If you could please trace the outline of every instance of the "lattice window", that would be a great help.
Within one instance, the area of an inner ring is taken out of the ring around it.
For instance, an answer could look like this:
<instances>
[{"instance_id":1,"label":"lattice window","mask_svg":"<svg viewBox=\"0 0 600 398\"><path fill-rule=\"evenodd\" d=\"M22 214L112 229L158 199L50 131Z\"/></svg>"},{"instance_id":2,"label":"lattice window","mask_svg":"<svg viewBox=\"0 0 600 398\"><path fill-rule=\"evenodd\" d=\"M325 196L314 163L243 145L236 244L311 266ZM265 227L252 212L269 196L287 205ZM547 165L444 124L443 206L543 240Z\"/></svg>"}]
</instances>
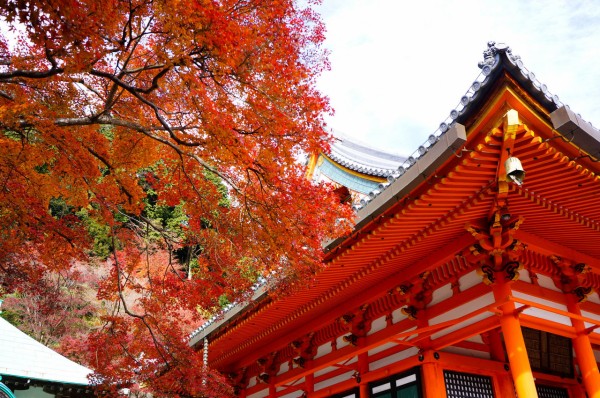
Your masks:
<instances>
[{"instance_id":1,"label":"lattice window","mask_svg":"<svg viewBox=\"0 0 600 398\"><path fill-rule=\"evenodd\" d=\"M530 364L532 369L540 372L558 375L564 377L573 377L573 367L572 344L570 339L565 337L529 328L523 327L522 329Z\"/></svg>"},{"instance_id":2,"label":"lattice window","mask_svg":"<svg viewBox=\"0 0 600 398\"><path fill-rule=\"evenodd\" d=\"M494 398L494 396L491 377L473 374L450 371L444 371L444 376L446 388L447 398L470 398L474 397L481 398Z\"/></svg>"},{"instance_id":3,"label":"lattice window","mask_svg":"<svg viewBox=\"0 0 600 398\"><path fill-rule=\"evenodd\" d=\"M544 385L536 385L536 388L539 398L569 398L569 395L567 389L559 387L548 386Z\"/></svg>"}]
</instances>

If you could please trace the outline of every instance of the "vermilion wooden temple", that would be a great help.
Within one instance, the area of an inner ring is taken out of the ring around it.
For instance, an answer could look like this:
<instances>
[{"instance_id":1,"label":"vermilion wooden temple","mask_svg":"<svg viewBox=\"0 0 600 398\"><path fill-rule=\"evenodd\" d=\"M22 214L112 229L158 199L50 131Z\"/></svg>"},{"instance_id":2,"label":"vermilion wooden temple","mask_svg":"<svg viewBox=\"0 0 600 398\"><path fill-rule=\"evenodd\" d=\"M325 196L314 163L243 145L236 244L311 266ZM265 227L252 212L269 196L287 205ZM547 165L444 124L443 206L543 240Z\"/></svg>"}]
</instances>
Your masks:
<instances>
[{"instance_id":1,"label":"vermilion wooden temple","mask_svg":"<svg viewBox=\"0 0 600 398\"><path fill-rule=\"evenodd\" d=\"M209 365L230 376L241 397L451 397L600 397L600 376L596 359L600 352L600 227L600 132L565 106L530 72L508 47L491 42L484 54L480 75L448 119L415 154L404 161L381 186L358 205L354 233L325 245L328 267L307 287L286 298L270 296L265 287L258 288L250 304L234 306L218 321L206 325L194 333L190 343L207 353Z\"/></svg>"}]
</instances>

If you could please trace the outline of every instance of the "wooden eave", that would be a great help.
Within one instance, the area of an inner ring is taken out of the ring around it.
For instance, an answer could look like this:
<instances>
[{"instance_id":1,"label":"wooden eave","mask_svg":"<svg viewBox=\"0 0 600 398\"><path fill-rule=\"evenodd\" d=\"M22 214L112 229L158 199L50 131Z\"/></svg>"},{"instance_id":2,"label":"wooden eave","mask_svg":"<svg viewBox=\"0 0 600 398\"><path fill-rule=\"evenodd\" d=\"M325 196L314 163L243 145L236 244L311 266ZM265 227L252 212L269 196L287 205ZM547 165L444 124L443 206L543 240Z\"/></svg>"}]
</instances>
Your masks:
<instances>
[{"instance_id":1,"label":"wooden eave","mask_svg":"<svg viewBox=\"0 0 600 398\"><path fill-rule=\"evenodd\" d=\"M498 188L497 177L501 155L503 117L509 109L516 110L523 126L517 134L512 155L520 159L526 172L525 184L521 187L511 184L507 197L511 213L525 218L516 235L527 245L527 255L558 256L590 265L593 274L600 274L600 245L592 243L600 241L600 165L582 153L580 149L553 128L549 110L530 95L510 73L504 71L486 94L487 101L470 111L468 120L461 120L466 127L466 142L443 159L433 173L417 176L421 181L406 194L393 200L374 217L364 217L353 234L331 246L326 258L328 265L307 287L283 298L272 298L210 337L210 365L222 371L233 371L240 368L254 366L257 359L277 352L290 354L289 343L312 332L329 330L328 334L342 333L336 321L340 316L365 304L380 306L395 299L389 297L389 291L427 271L432 271L439 285L473 269L460 256L461 251L477 241L465 228L467 222L485 222L496 208ZM590 277L593 282L600 277Z\"/></svg>"}]
</instances>

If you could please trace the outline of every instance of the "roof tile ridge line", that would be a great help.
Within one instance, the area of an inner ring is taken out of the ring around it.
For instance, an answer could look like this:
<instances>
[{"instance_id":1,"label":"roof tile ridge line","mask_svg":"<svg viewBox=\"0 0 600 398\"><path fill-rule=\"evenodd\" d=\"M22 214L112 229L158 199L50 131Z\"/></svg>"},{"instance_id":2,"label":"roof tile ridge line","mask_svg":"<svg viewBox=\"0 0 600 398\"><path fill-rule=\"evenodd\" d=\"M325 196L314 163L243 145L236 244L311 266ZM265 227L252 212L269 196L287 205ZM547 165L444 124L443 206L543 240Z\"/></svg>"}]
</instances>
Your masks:
<instances>
[{"instance_id":1,"label":"roof tile ridge line","mask_svg":"<svg viewBox=\"0 0 600 398\"><path fill-rule=\"evenodd\" d=\"M369 265L354 273L347 278L314 299L308 304L294 311L294 316L282 319L275 324L264 330L259 334L237 346L227 354L222 355L219 359L227 358L235 354L249 345L261 339L273 331L284 326L292 320L295 319L333 296L335 291L337 292L336 286L347 285L355 281L360 273L362 277L371 273L389 261L389 257L387 253L371 261ZM442 220L437 219L419 232L410 238L406 239L404 243L398 244L389 250L402 250L402 247L407 248L413 246L420 241L419 236L426 235L437 229L437 226L461 214L461 210L481 199L493 188L496 182L491 182L480 189L478 193L449 212L447 217Z\"/></svg>"},{"instance_id":2,"label":"roof tile ridge line","mask_svg":"<svg viewBox=\"0 0 600 398\"><path fill-rule=\"evenodd\" d=\"M455 122L458 117L465 113L469 106L477 96L482 87L486 86L490 81L489 77L502 63L501 58L502 54L511 64L519 69L523 77L529 80L534 88L538 89L548 100L554 102L557 107L565 105L559 99L558 95L553 95L547 90L547 86L539 82L534 73L525 68L519 55L513 55L510 47L504 43L498 43L497 46L495 41L489 41L487 44L488 48L483 51L484 59L477 64L481 71L467 91L461 98L456 107L452 109L446 119L442 121L439 126L418 149L413 152L399 167L397 171L388 177L389 184L402 175L418 161L431 147L437 143L442 135L446 133ZM384 186L377 190L371 191L360 204L355 205L355 210L360 210L389 186L384 184ZM594 128L592 124L580 118Z\"/></svg>"},{"instance_id":3,"label":"roof tile ridge line","mask_svg":"<svg viewBox=\"0 0 600 398\"><path fill-rule=\"evenodd\" d=\"M192 339L214 323L222 321L230 311L241 304L244 308L256 299L253 297L246 297L246 299L239 301L235 301L222 308L219 312L211 317L193 331L188 334L188 339ZM245 293L249 296L254 296L262 288L266 288L266 287L271 279L271 274L266 277L261 276L250 288L250 292Z\"/></svg>"},{"instance_id":4,"label":"roof tile ridge line","mask_svg":"<svg viewBox=\"0 0 600 398\"><path fill-rule=\"evenodd\" d=\"M406 156L400 155L396 156L396 159L392 159L386 158L372 154L362 152L358 155L362 155L359 161L355 159L357 158L351 157L346 148L340 146L334 145L330 149L327 153L328 154L334 153L349 160L354 162L361 163L360 160L370 161L368 160L378 161L382 163L392 163L401 164L406 158ZM381 153L384 155L386 153Z\"/></svg>"},{"instance_id":5,"label":"roof tile ridge line","mask_svg":"<svg viewBox=\"0 0 600 398\"><path fill-rule=\"evenodd\" d=\"M503 43L499 43L497 47L495 42L488 42L489 49L483 52L486 58L488 53L494 53L494 55L499 61L499 57L503 54L505 58L509 61L511 65L518 68L523 78L530 82L535 89L544 95L547 100L553 102L558 107L564 106L568 107L568 105L563 104L559 99L558 95L553 95L548 89L547 85L540 82L534 72L533 72L525 66L520 56L513 54L511 48ZM485 68L488 57L482 62L480 62L480 67Z\"/></svg>"},{"instance_id":6,"label":"roof tile ridge line","mask_svg":"<svg viewBox=\"0 0 600 398\"><path fill-rule=\"evenodd\" d=\"M333 138L332 146L339 142L340 145L345 146L352 148L368 149L382 154L395 157L404 158L405 156L399 153L395 152L391 152L384 149L367 143L358 138L349 135L339 131L337 132L331 132L330 134Z\"/></svg>"},{"instance_id":7,"label":"roof tile ridge line","mask_svg":"<svg viewBox=\"0 0 600 398\"><path fill-rule=\"evenodd\" d=\"M454 124L459 116L464 113L472 101L476 98L477 94L481 87L487 84L489 80L488 77L499 64L497 55L495 52L493 59L486 67L479 66L482 70L477 76L472 84L458 102L457 106L452 109L449 114L429 136L427 140L412 153L407 158L398 168L397 171L388 177L388 184L384 184L382 189L370 192L359 205L355 205L355 210L359 210L365 207L368 203L382 192L394 181L401 176L416 163L418 159L427 153ZM488 47L494 42L489 42Z\"/></svg>"},{"instance_id":8,"label":"roof tile ridge line","mask_svg":"<svg viewBox=\"0 0 600 398\"><path fill-rule=\"evenodd\" d=\"M384 172L385 173L390 174L398 169L397 168L381 167L372 166L355 160L351 160L335 153L331 151L325 155L339 164L355 171L362 171L358 169L366 169L376 171L380 173Z\"/></svg>"},{"instance_id":9,"label":"roof tile ridge line","mask_svg":"<svg viewBox=\"0 0 600 398\"><path fill-rule=\"evenodd\" d=\"M540 82L535 73L525 66L519 55L514 55L509 47L503 43L499 43L500 47L495 46L495 42L489 42L488 46L504 53L506 58L512 65L517 67L524 78L527 79L538 92L542 93L547 100L553 102L559 109L562 105L570 110L570 106L561 102L558 95L553 95L548 89L547 85ZM578 112L577 117L582 121L591 126L595 131L600 131L597 127L593 126L591 122L583 118Z\"/></svg>"}]
</instances>

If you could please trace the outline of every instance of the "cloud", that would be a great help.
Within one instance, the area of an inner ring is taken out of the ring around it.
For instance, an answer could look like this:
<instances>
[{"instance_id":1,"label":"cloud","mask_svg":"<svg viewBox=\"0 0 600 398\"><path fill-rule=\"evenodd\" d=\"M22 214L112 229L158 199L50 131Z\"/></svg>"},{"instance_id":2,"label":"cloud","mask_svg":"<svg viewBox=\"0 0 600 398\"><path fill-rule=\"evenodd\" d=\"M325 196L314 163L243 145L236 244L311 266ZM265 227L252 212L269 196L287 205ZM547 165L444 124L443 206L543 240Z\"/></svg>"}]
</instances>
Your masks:
<instances>
[{"instance_id":1,"label":"cloud","mask_svg":"<svg viewBox=\"0 0 600 398\"><path fill-rule=\"evenodd\" d=\"M600 125L600 107L595 99L599 97L600 68L594 67L599 54L600 33L595 28L600 12L593 2L523 2L515 0L503 1L446 1L402 2L391 0L353 1L343 0L327 0L321 9L328 32L326 45L331 51L332 71L325 74L319 82L321 90L330 97L337 114L327 122L331 127L379 147L409 153L419 146L457 104L479 72L477 65L489 40L507 43L549 89L587 119Z\"/></svg>"}]
</instances>

